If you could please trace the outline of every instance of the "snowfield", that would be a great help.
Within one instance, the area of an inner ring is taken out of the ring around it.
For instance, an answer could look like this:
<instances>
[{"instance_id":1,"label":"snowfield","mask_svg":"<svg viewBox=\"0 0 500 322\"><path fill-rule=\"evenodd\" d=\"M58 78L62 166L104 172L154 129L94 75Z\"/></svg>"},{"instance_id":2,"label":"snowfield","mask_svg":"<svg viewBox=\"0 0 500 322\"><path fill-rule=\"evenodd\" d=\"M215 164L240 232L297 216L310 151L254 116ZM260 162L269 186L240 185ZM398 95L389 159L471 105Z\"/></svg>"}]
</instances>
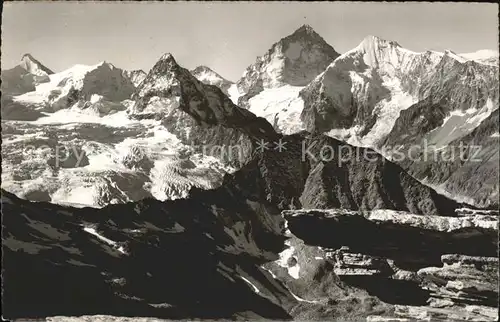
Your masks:
<instances>
[{"instance_id":1,"label":"snowfield","mask_svg":"<svg viewBox=\"0 0 500 322\"><path fill-rule=\"evenodd\" d=\"M283 86L264 90L249 100L249 110L256 115L264 118L276 128L282 131L283 134L290 134L298 132L304 129L300 116L303 109L304 103L302 99L299 95L300 90L304 87L285 85Z\"/></svg>"},{"instance_id":2,"label":"snowfield","mask_svg":"<svg viewBox=\"0 0 500 322\"><path fill-rule=\"evenodd\" d=\"M24 198L76 206L102 207L110 203L121 203L152 197L161 200L181 198L187 197L189 190L194 186L207 189L216 187L221 181L224 174L235 170L221 164L217 158L188 152L191 148L182 144L175 135L168 132L157 120L130 120L124 111L100 117L69 109L53 113L34 121L16 121L2 120L2 150L3 154L2 175L2 188ZM72 164L65 164L56 170L52 161L57 153L61 154L62 164L72 160L64 154L68 152L74 156Z\"/></svg>"}]
</instances>

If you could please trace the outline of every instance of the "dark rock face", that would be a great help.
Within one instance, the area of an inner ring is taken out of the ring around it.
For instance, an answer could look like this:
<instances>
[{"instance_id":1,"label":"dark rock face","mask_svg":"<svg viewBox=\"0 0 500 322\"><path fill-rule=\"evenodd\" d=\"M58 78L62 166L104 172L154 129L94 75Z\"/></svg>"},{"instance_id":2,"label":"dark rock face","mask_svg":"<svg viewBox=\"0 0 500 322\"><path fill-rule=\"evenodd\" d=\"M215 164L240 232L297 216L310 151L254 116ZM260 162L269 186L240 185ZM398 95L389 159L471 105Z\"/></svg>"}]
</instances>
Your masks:
<instances>
[{"instance_id":1,"label":"dark rock face","mask_svg":"<svg viewBox=\"0 0 500 322\"><path fill-rule=\"evenodd\" d=\"M11 96L20 95L35 90L35 76L29 73L23 68L21 66L17 66L7 70L2 70L2 82L1 86L2 96L7 95L13 95Z\"/></svg>"},{"instance_id":2,"label":"dark rock face","mask_svg":"<svg viewBox=\"0 0 500 322\"><path fill-rule=\"evenodd\" d=\"M447 146L442 148L438 153L429 148L427 152L423 150L418 154L415 162L403 162L402 166L410 173L417 178L426 178L426 182L432 185L441 185L445 191L451 194L465 197L480 206L487 206L495 208L498 204L498 175L499 153L498 148L499 112L497 109L475 129L465 136L454 140Z\"/></svg>"},{"instance_id":3,"label":"dark rock face","mask_svg":"<svg viewBox=\"0 0 500 322\"><path fill-rule=\"evenodd\" d=\"M354 210L379 209L389 209L409 211L416 214L453 216L458 204L440 195L433 190L421 184L409 175L399 166L387 160L371 149L354 147L340 141L321 135L305 138L302 144L306 147L301 150L308 156L310 171L300 198L303 208L328 208L337 207Z\"/></svg>"},{"instance_id":4,"label":"dark rock face","mask_svg":"<svg viewBox=\"0 0 500 322\"><path fill-rule=\"evenodd\" d=\"M23 201L8 193L2 192L4 236L3 240L4 318L33 318L58 315L106 314L132 316L153 316L173 319L190 318L266 318L286 320L289 316L281 307L255 293L242 276L250 280L268 293L276 293L275 300L288 301L278 292L280 285L272 286L256 265L272 258L281 247L282 239L276 232L277 211L273 207L260 204L259 208L253 208L255 204L250 196L246 197L236 190L227 188L196 194L192 199L166 203L148 199L138 203L109 206L101 210L87 208L78 209L48 204ZM93 228L104 238L92 235Z\"/></svg>"},{"instance_id":5,"label":"dark rock face","mask_svg":"<svg viewBox=\"0 0 500 322\"><path fill-rule=\"evenodd\" d=\"M435 320L493 321L497 319L496 307L498 300L498 264L497 251L498 213L474 211L459 217L420 216L404 212L385 210L377 210L365 212L356 212L339 209L325 210L296 210L283 212L289 237L301 239L310 249L302 248L296 256L302 257L298 264L304 275L297 280L290 279L286 280L287 287L300 284L300 279L306 278L314 259L330 263L329 270L341 279L337 284L345 283L354 287L364 289L384 302L394 305L394 311L384 317L372 317L374 321L378 319L404 318L419 319L430 317ZM304 251L309 253L304 258Z\"/></svg>"},{"instance_id":6,"label":"dark rock face","mask_svg":"<svg viewBox=\"0 0 500 322\"><path fill-rule=\"evenodd\" d=\"M245 107L249 99L256 95L264 89L280 86L286 84L294 86L304 86L308 84L328 66L339 54L319 35L309 25L304 25L288 36L283 38L272 46L264 56L258 57L256 62L248 67L242 77L237 83L238 90L245 94L238 100L238 105Z\"/></svg>"},{"instance_id":7,"label":"dark rock face","mask_svg":"<svg viewBox=\"0 0 500 322\"><path fill-rule=\"evenodd\" d=\"M130 114L131 117L161 119L165 127L185 144L191 145L200 152L218 157L229 164L239 167L249 161L252 151L252 145L259 139L273 140L277 135L273 128L265 119L257 117L252 113L233 104L229 98L216 86L204 84L198 80L187 70L179 66L170 54L163 56L152 69L134 94L135 104ZM156 107L155 103L156 100L162 101Z\"/></svg>"},{"instance_id":8,"label":"dark rock face","mask_svg":"<svg viewBox=\"0 0 500 322\"><path fill-rule=\"evenodd\" d=\"M37 119L44 115L41 112L23 104L14 101L9 95L5 94L4 90L2 88L1 105L1 118L4 120L15 120L32 121ZM2 81L2 86L4 84Z\"/></svg>"}]
</instances>

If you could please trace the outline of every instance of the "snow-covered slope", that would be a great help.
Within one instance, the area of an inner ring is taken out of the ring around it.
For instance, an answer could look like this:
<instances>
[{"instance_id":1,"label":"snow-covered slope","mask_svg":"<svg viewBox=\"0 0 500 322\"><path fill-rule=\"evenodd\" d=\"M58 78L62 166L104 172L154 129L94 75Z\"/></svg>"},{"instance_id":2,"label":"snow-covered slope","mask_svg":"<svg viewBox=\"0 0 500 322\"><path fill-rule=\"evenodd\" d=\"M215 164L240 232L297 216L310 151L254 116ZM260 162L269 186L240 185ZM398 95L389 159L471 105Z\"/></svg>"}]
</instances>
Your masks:
<instances>
[{"instance_id":1,"label":"snow-covered slope","mask_svg":"<svg viewBox=\"0 0 500 322\"><path fill-rule=\"evenodd\" d=\"M355 48L337 58L327 69L299 93L304 102L304 108L300 118L307 130L313 132L322 132L355 145L374 148L389 158L396 157L416 177L435 187L446 184L446 189L454 196L466 196L485 205L492 202L491 196L498 196L498 186L490 180L498 150L490 136L496 129L476 132L473 142L465 137L477 129L498 109L499 101L498 67L472 60L470 56L459 55L449 50L442 53L431 51L419 53L408 50L393 41L389 41L370 35ZM464 138L464 147L472 150L470 144L481 147L481 155L486 156L477 162L458 161L459 153L454 153L456 161L448 162L449 157L423 155L424 151L441 149L453 144L456 151ZM468 180L475 180L473 172L482 173L482 182L488 182L478 195L472 191L479 191L464 182ZM456 180L459 176L465 180ZM495 170L498 176L498 165Z\"/></svg>"},{"instance_id":2,"label":"snow-covered slope","mask_svg":"<svg viewBox=\"0 0 500 322\"><path fill-rule=\"evenodd\" d=\"M206 66L199 66L194 69L191 72L198 80L205 84L217 86L219 88L227 95L229 95L228 90L234 83L224 78L213 70Z\"/></svg>"},{"instance_id":3,"label":"snow-covered slope","mask_svg":"<svg viewBox=\"0 0 500 322\"><path fill-rule=\"evenodd\" d=\"M253 97L248 102L249 110L253 113L264 118L273 125L276 130L281 132L284 134L290 134L298 132L304 129L300 116L302 112L304 104L303 100L299 95L300 90L304 87L285 85L282 86L265 90Z\"/></svg>"},{"instance_id":4,"label":"snow-covered slope","mask_svg":"<svg viewBox=\"0 0 500 322\"><path fill-rule=\"evenodd\" d=\"M158 121L128 119L125 110L101 117L94 115L85 114L77 110L61 110L34 121L2 121L2 188L29 200L46 201L77 206L101 207L111 203L121 203L153 197L159 200L185 198L192 187L207 189L215 187L221 183L223 175L234 170L224 165L214 157L203 155L183 144Z\"/></svg>"}]
</instances>

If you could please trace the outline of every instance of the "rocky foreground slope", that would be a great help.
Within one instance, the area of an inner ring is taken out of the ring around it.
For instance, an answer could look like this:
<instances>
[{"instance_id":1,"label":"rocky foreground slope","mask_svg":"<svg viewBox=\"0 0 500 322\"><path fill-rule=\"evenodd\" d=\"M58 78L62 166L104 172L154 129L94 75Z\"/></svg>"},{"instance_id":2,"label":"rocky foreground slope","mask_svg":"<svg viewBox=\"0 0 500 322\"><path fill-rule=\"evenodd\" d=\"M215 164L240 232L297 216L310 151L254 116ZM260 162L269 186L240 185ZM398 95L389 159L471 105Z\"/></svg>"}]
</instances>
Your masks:
<instances>
[{"instance_id":1,"label":"rocky foreground slope","mask_svg":"<svg viewBox=\"0 0 500 322\"><path fill-rule=\"evenodd\" d=\"M339 209L321 210L286 210L283 215L287 223L288 248L281 253L282 261L265 265L296 294L315 304L327 302L339 290L330 285L344 283L350 286L367 290L369 294L392 306L382 314L368 315L368 321L452 320L457 321L496 321L498 317L498 261L497 252L498 212L475 212L464 209L457 212L458 217L420 216L405 212L382 210L356 212ZM297 315L304 320L318 317L305 309ZM320 317L328 320L328 314Z\"/></svg>"},{"instance_id":2,"label":"rocky foreground slope","mask_svg":"<svg viewBox=\"0 0 500 322\"><path fill-rule=\"evenodd\" d=\"M474 215L462 217L447 217L411 214L399 211L379 210L361 212L342 210L292 210L279 214L292 190L280 195L282 185L296 174L286 170L274 176L282 181L266 180L266 173L272 172L261 159L226 178L222 187L214 190L192 190L189 199L162 202L148 198L140 202L108 206L102 209L64 207L46 203L31 203L2 190L4 293L4 318L41 318L49 316L111 315L116 316L144 316L172 319L206 318L211 319L351 319L388 317L392 316L458 318L465 320L495 320L494 302L497 260L496 255L497 216ZM277 206L275 198L284 200ZM441 268L441 260L448 264Z\"/></svg>"}]
</instances>

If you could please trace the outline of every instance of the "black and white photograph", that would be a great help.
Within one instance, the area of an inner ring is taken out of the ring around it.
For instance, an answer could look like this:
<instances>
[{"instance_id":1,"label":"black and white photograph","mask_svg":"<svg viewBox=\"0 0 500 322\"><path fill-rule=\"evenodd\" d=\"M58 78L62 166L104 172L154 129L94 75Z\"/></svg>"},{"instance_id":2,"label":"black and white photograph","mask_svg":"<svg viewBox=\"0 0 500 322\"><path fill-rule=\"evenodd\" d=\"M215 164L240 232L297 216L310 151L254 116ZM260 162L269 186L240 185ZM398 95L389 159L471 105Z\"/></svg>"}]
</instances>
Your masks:
<instances>
[{"instance_id":1,"label":"black and white photograph","mask_svg":"<svg viewBox=\"0 0 500 322\"><path fill-rule=\"evenodd\" d=\"M498 2L408 2L178 1L5 1L2 5L1 38L1 204L2 226L2 319L8 321L35 322L288 321L498 321L499 277L499 9Z\"/></svg>"}]
</instances>

